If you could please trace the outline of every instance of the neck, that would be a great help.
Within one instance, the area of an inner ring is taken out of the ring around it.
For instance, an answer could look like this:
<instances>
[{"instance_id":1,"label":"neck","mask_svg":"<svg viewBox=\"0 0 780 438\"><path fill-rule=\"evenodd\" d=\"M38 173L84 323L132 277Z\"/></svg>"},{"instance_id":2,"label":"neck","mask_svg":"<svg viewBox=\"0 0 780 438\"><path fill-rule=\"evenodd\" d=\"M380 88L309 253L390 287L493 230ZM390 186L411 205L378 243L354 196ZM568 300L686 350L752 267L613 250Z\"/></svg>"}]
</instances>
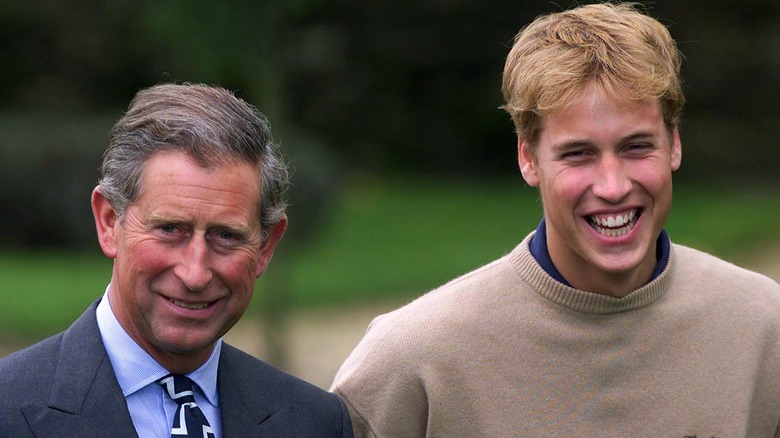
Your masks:
<instances>
[{"instance_id":1,"label":"neck","mask_svg":"<svg viewBox=\"0 0 780 438\"><path fill-rule=\"evenodd\" d=\"M162 366L171 373L174 374L186 375L200 368L206 361L213 350L213 345L205 359L202 357L192 357L189 355L178 355L165 352L162 354L154 354L150 352L150 355Z\"/></svg>"},{"instance_id":2,"label":"neck","mask_svg":"<svg viewBox=\"0 0 780 438\"><path fill-rule=\"evenodd\" d=\"M562 276L569 282L572 287L585 291L617 298L624 297L633 291L645 285L651 277L657 262L654 251L649 251L639 266L623 271L606 271L593 266L583 259L578 259L578 264L562 263L554 253L550 254L552 261L559 270Z\"/></svg>"}]
</instances>

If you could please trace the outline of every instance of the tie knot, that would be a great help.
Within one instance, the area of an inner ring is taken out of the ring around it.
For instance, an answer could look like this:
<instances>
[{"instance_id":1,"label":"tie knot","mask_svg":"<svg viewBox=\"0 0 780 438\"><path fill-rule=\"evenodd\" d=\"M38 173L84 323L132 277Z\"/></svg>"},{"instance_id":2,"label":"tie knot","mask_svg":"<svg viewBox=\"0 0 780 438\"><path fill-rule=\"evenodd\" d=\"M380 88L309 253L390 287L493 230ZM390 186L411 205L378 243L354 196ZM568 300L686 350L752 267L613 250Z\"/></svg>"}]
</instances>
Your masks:
<instances>
[{"instance_id":1,"label":"tie knot","mask_svg":"<svg viewBox=\"0 0 780 438\"><path fill-rule=\"evenodd\" d=\"M191 379L182 375L170 374L157 381L166 390L169 395L177 404L190 403L194 403L193 383Z\"/></svg>"}]
</instances>

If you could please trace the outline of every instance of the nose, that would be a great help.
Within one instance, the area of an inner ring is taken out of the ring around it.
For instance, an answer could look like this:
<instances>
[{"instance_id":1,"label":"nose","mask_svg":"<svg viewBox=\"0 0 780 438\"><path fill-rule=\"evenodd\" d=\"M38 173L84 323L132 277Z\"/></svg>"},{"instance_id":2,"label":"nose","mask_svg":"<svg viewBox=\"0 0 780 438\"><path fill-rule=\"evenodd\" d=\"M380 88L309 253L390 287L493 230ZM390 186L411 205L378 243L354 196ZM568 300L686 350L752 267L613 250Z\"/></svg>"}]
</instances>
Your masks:
<instances>
[{"instance_id":1,"label":"nose","mask_svg":"<svg viewBox=\"0 0 780 438\"><path fill-rule=\"evenodd\" d=\"M629 193L632 187L632 183L626 170L625 165L619 157L607 154L601 157L600 163L596 170L595 180L593 187L593 193L600 198L611 203L617 203L624 199Z\"/></svg>"},{"instance_id":2,"label":"nose","mask_svg":"<svg viewBox=\"0 0 780 438\"><path fill-rule=\"evenodd\" d=\"M209 265L209 254L208 245L204 237L196 235L192 237L183 249L179 263L175 266L174 271L175 275L179 278L190 291L198 291L203 290L213 277L213 273Z\"/></svg>"}]
</instances>

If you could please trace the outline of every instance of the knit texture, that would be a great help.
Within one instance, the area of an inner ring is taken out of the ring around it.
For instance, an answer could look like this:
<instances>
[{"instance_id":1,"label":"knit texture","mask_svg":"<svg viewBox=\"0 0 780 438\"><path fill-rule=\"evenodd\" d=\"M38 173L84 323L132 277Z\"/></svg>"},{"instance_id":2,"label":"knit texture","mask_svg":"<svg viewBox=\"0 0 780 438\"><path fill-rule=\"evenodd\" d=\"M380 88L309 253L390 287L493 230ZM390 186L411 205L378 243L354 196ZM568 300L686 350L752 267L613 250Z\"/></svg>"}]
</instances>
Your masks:
<instances>
[{"instance_id":1,"label":"knit texture","mask_svg":"<svg viewBox=\"0 0 780 438\"><path fill-rule=\"evenodd\" d=\"M690 248L673 244L667 268L652 282L620 299L573 289L554 280L537 263L527 248L532 233L508 255L465 275L372 322L367 333L338 372L332 388L347 401L357 437L542 437L546 436L653 437L780 437L780 286L775 281Z\"/></svg>"}]
</instances>

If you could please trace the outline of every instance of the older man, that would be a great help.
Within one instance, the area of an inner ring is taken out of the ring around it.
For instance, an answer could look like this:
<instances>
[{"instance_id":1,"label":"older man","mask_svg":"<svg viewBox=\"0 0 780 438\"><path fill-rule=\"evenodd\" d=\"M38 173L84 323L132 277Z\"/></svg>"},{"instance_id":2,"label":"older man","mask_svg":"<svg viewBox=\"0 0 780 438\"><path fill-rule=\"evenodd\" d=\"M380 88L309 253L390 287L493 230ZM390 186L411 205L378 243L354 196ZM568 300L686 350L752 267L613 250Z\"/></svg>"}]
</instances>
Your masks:
<instances>
[{"instance_id":1,"label":"older man","mask_svg":"<svg viewBox=\"0 0 780 438\"><path fill-rule=\"evenodd\" d=\"M256 278L264 273L287 225L283 195L288 182L286 168L274 148L267 120L257 109L223 89L199 85L161 85L140 91L112 130L99 184L92 193L92 204L99 242L104 254L114 261L111 280L104 295L65 332L0 360L0 437L159 437L182 436L213 437L350 437L352 433L346 408L339 398L275 369L223 342L221 337L239 320L250 302Z\"/></svg>"}]
</instances>

